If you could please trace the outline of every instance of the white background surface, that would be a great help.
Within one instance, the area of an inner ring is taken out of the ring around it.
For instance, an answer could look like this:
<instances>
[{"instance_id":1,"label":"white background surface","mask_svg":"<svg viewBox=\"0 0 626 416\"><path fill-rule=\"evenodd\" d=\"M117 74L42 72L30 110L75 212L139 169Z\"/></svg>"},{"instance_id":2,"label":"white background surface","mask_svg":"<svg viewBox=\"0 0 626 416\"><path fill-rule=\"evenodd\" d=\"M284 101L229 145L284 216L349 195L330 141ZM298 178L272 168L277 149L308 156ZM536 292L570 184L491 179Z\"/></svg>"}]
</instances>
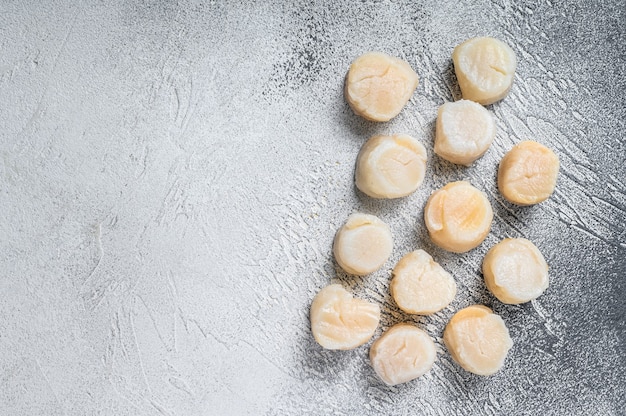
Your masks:
<instances>
[{"instance_id":1,"label":"white background surface","mask_svg":"<svg viewBox=\"0 0 626 416\"><path fill-rule=\"evenodd\" d=\"M626 200L624 80L626 43L624 5L618 1L595 7L581 1L520 5L510 1L355 2L301 3L193 2L2 2L0 14L0 415L437 414L623 414L626 402L625 347ZM414 322L435 338L439 359L430 374L392 389L381 384L367 362L368 345L349 352L323 351L311 338L307 311L315 292L332 281L342 283L359 296L382 303L381 331L398 322ZM459 97L450 57L455 44L480 34L498 37L513 47L520 62L510 97L490 107L499 126L496 141L487 154L470 168L451 165L432 154L434 123L438 106ZM361 144L373 133L407 132L422 140L430 156L424 186L409 198L377 202L354 190L353 165ZM342 97L343 79L351 60L368 50L380 50L406 59L420 75L420 86L403 112L390 123L374 124L354 116ZM444 252L430 243L421 217L429 192L452 180L467 179L488 194L496 215L490 236L479 248L461 256ZM502 371L488 378L467 374L451 360L440 340L444 326L454 311L474 303L487 304L505 319L515 344ZM487 249L506 236L534 240L551 266L551 287L539 300L520 306L502 305L485 290L479 266ZM401 313L387 293L390 270L403 253L424 247L456 278L460 293L448 309L429 318ZM563 166L553 198L535 207L517 208L505 202L497 192L495 173L501 156L523 138L537 140L555 149ZM390 224L396 240L391 260L378 272L365 278L348 277L334 263L331 253L333 235L349 214L357 210L377 215Z\"/></svg>"}]
</instances>

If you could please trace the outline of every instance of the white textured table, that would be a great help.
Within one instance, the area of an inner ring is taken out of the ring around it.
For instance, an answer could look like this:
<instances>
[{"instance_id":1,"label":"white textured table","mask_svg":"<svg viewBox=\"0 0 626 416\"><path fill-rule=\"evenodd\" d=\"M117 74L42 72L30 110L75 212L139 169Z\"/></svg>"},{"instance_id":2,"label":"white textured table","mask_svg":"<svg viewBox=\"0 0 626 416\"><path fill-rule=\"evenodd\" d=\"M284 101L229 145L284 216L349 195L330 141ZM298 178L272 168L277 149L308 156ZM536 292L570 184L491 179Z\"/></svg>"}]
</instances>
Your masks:
<instances>
[{"instance_id":1,"label":"white textured table","mask_svg":"<svg viewBox=\"0 0 626 416\"><path fill-rule=\"evenodd\" d=\"M625 136L626 8L620 0L594 6L583 0L522 5L515 1L333 2L312 6L305 2L105 2L4 1L0 12L0 415L217 415L230 414L623 415L626 404L626 143ZM346 353L321 350L310 334L308 311L313 294L332 280L383 306L380 332L396 322L414 322L435 338L439 357L432 371L418 380L389 389L377 379L367 360L368 345ZM497 118L498 136L489 152L469 169L447 163L432 154L434 123L438 106L459 96L450 57L454 45L479 34L495 36L512 45L520 61L511 95L489 108ZM429 162L424 186L407 199L375 201L354 190L354 161L361 144L373 133L407 132L421 139L428 150ZM368 50L381 50L408 60L422 78L407 108L390 123L374 124L355 116L342 98L343 80L350 61ZM431 190L458 179L467 179L488 194L496 214L491 234L479 248L462 255L447 254L429 242L421 212ZM506 321L515 344L502 371L491 377L472 376L454 363L440 341L444 326L455 310L476 302L491 306ZM520 306L503 305L486 291L479 268L485 251L506 235L534 240L550 264L551 286L539 300ZM387 288L391 268L404 252L424 248L455 276L460 290L451 307L431 317L406 316L391 301ZM520 209L504 201L497 191L494 172L501 157L516 141L534 139L554 148L562 164L556 194L538 206ZM355 211L377 214L390 224L396 241L392 258L378 273L359 279L344 274L333 261L331 247L335 230Z\"/></svg>"}]
</instances>

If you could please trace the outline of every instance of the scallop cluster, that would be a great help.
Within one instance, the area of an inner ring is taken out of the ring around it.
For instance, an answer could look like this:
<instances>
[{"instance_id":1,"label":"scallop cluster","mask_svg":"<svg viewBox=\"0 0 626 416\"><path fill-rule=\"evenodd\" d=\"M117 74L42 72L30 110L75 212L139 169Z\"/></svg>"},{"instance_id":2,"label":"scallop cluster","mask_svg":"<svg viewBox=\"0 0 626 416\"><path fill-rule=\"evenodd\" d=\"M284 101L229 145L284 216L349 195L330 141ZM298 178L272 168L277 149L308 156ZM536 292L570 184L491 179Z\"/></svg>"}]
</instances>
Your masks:
<instances>
[{"instance_id":1,"label":"scallop cluster","mask_svg":"<svg viewBox=\"0 0 626 416\"><path fill-rule=\"evenodd\" d=\"M469 166L487 152L497 133L493 116L484 106L503 99L511 88L517 63L514 51L499 39L483 37L471 39L455 47L452 58L463 99L442 105L438 110L434 148L438 156L452 163ZM422 186L428 161L425 147L417 138L402 133L370 137L363 145L356 158L355 183L357 188L371 198L402 198L411 194ZM356 114L373 121L385 122L400 114L418 86L419 78L407 61L378 52L369 52L355 59L348 70L345 86L345 98ZM450 182L431 193L423 212L424 222L433 243L451 253L465 253L479 246L490 232L494 212L484 192L467 181ZM445 327L443 341L451 357L465 370L480 375L490 375L500 371L513 344L504 320L485 305L472 305L456 312ZM379 325L381 312L378 304L354 297L341 284L332 284L320 290L314 298L310 310L311 329L315 340L325 349L342 350L354 349L370 341ZM548 266L539 249L529 240L522 238L508 238L491 247L484 258L482 268L486 286L493 295L503 303L518 304L530 301L541 295L548 287ZM429 315L437 313L450 305L457 293L455 278L424 250L416 247L414 251L405 254L393 268L389 286L392 297L399 308L408 314ZM533 141L523 141L515 146L503 157L498 170L498 189L506 200L521 206L536 204L547 199L555 189L559 165L558 157L545 146ZM372 343L369 354L370 364L383 382L392 385L408 382L428 372L436 361L436 347L429 334L412 323L397 323ZM378 217L363 213L352 213L335 235L333 254L338 265L349 274L364 276L379 270L388 260L393 250L393 237L389 226Z\"/></svg>"}]
</instances>

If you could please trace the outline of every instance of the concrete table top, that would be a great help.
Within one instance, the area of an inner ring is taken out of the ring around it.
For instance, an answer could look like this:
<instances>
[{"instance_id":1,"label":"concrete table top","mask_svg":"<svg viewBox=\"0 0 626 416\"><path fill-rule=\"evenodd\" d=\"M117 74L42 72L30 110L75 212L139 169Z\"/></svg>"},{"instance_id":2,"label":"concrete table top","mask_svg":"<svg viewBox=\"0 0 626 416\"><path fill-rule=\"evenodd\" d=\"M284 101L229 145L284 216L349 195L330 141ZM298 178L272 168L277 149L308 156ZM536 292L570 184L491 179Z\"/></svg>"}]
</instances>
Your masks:
<instances>
[{"instance_id":1,"label":"concrete table top","mask_svg":"<svg viewBox=\"0 0 626 416\"><path fill-rule=\"evenodd\" d=\"M97 1L59 2L45 1L1 2L0 15L0 415L380 415L623 415L626 407L626 106L626 8L622 2L552 1L375 1L349 2ZM392 388L382 384L368 363L368 344L351 351L324 351L311 336L308 312L314 293L333 281L382 306L382 320L375 337L397 322L412 322L434 338L439 356L432 370L419 379ZM490 150L471 167L454 166L432 153L437 107L461 97L451 60L453 47L475 36L495 36L510 45L519 57L513 89L503 101L487 107L496 118L497 136ZM368 136L380 133L408 133L423 141L429 158L424 185L410 197L384 201L371 199L354 188L355 155ZM403 111L389 123L372 123L354 115L343 97L343 80L351 60L373 49L407 60L420 76L420 85ZM421 213L430 193L448 182L465 179L487 193L495 214L491 232L480 247L461 255L443 251L430 242ZM475 303L488 305L505 320L514 343L502 370L489 378L466 373L451 358L442 342L443 327L456 310ZM479 267L487 250L502 238L523 236L536 243L550 265L550 287L539 299L519 306L501 304L486 290ZM455 277L459 290L451 306L431 317L407 315L398 309L388 293L390 270L403 254L423 247ZM562 163L556 191L549 200L533 207L517 207L505 201L496 188L496 169L501 158L515 143L530 138L553 148ZM345 274L332 259L332 238L349 214L359 211L377 215L390 225L395 241L392 256L381 270L362 279Z\"/></svg>"}]
</instances>

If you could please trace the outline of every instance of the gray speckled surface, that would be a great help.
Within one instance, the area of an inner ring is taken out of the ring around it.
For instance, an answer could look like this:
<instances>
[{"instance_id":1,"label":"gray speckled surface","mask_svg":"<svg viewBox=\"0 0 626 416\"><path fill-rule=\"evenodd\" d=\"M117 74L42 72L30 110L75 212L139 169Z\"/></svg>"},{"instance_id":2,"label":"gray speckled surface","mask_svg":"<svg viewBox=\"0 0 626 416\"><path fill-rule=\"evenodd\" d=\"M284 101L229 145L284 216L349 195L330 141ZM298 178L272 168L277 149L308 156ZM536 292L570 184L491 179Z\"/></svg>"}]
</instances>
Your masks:
<instances>
[{"instance_id":1,"label":"gray speckled surface","mask_svg":"<svg viewBox=\"0 0 626 416\"><path fill-rule=\"evenodd\" d=\"M626 8L622 2L480 1L322 2L138 2L4 2L0 10L0 415L204 415L235 414L620 415L626 407L626 199L625 138ZM439 359L430 374L392 389L378 381L367 361L367 345L349 352L323 351L311 338L307 313L313 295L332 280L383 306L381 331L396 322L414 322L436 339ZM431 153L436 107L459 96L450 57L454 45L479 34L499 37L513 47L520 60L514 86L506 100L489 107L497 119L497 139L487 154L469 169L444 162ZM355 191L352 172L359 147L372 133L408 132L422 140L430 156L425 185L413 195L401 200L374 201ZM343 80L350 61L367 50L380 50L405 58L421 76L420 86L403 112L389 123L374 124L354 116L342 96ZM429 241L421 216L426 199L434 188L465 178L488 194L496 214L492 231L484 244L463 256L442 252ZM441 342L443 327L455 310L476 302L489 305L506 320L515 344L501 372L488 378L470 375L452 362ZM524 236L535 242L550 263L551 287L539 300L520 306L504 306L486 292L479 269L485 251L504 236ZM449 308L429 318L401 314L388 295L389 270L404 253L422 247L456 277L460 292ZM503 201L496 188L495 173L500 158L515 142L531 138L554 148L563 164L554 196L538 206L519 209ZM333 262L331 248L334 232L354 210L378 215L390 224L396 241L392 258L378 273L362 278L347 277Z\"/></svg>"}]
</instances>

